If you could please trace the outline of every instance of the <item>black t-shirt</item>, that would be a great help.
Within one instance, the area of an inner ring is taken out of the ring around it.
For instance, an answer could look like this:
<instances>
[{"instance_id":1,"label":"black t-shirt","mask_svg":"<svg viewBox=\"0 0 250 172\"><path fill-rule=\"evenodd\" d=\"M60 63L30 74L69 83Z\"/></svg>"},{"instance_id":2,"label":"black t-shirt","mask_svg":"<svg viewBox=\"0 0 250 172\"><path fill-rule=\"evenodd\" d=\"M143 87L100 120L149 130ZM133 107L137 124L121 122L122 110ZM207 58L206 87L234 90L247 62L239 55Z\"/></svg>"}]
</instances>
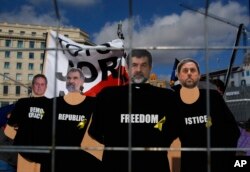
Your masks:
<instances>
[{"instance_id":1,"label":"black t-shirt","mask_svg":"<svg viewBox=\"0 0 250 172\"><path fill-rule=\"evenodd\" d=\"M182 101L180 97L179 90L176 91L178 100L179 106L182 112L182 120L184 123L184 127L181 135L180 136L181 146L184 148L207 148L207 138L208 126L210 129L210 136L209 134L211 140L210 145L213 148L236 148L238 139L240 134L237 124L236 120L223 99L223 97L215 90L210 90L209 94L210 102L210 118L208 118L207 109L207 102L206 104L207 97L206 95L207 93L205 89L200 89L200 95L197 101L192 104L186 104ZM199 171L206 172L208 163L207 155L207 151L181 151L181 172ZM235 152L227 151L211 151L211 171L213 172L228 171L232 163Z\"/></svg>"},{"instance_id":2,"label":"black t-shirt","mask_svg":"<svg viewBox=\"0 0 250 172\"><path fill-rule=\"evenodd\" d=\"M49 125L45 119L46 118L50 116L51 116L51 99L49 99L45 97L32 97L28 98L23 98L18 100L14 108L8 121L8 125L18 127L18 129L16 135L14 139L14 145L25 146L33 146L32 150L32 152L22 151L19 152L22 156L33 161L40 162L40 159L36 152L40 152L38 151L33 151L34 149L38 149L39 148L34 146L46 146L47 144L46 140L44 139L44 135L46 135L46 133L44 129L45 128Z\"/></svg>"},{"instance_id":3,"label":"black t-shirt","mask_svg":"<svg viewBox=\"0 0 250 172\"><path fill-rule=\"evenodd\" d=\"M112 172L127 172L129 169L129 157L132 156L132 172L153 170L159 172L165 172L169 171L169 167L166 150L160 151L150 151L146 148L168 148L171 142L175 139L178 134L179 124L179 116L172 90L152 86L149 84L131 84L131 97L129 97L130 85L125 86L111 87L104 88L97 96L97 106L93 115L93 119L88 133L94 138L105 145L105 149L103 155L103 162L106 170ZM136 149L130 151L130 147ZM124 150L119 150L119 148L124 148Z\"/></svg>"},{"instance_id":4,"label":"black t-shirt","mask_svg":"<svg viewBox=\"0 0 250 172\"><path fill-rule=\"evenodd\" d=\"M75 105L71 105L65 102L64 98L59 96L56 100L57 105L56 108L56 145L59 146L80 146L80 144L86 131L88 125L95 107L95 98L93 97L86 97L84 101L79 104ZM71 139L66 139L66 138L70 138Z\"/></svg>"},{"instance_id":5,"label":"black t-shirt","mask_svg":"<svg viewBox=\"0 0 250 172\"><path fill-rule=\"evenodd\" d=\"M56 103L56 108L54 116L55 120L55 136L52 138L55 138L55 144L58 148L55 152L55 171L79 171L79 169L86 171L94 170L93 171L101 170L102 165L100 160L95 157L87 152L83 150L79 150L81 143L85 133L88 126L93 112L95 107L95 98L87 96L84 101L79 104L75 105L71 105L64 101L64 97L58 97L52 102ZM49 137L44 138L50 146L52 142L51 134L53 122L53 115L51 115L50 118L45 118L46 121L50 121L51 125L45 129L49 136ZM47 161L42 163L42 171L46 172L51 170L50 161L51 163L52 153L51 156L47 158Z\"/></svg>"},{"instance_id":6,"label":"black t-shirt","mask_svg":"<svg viewBox=\"0 0 250 172\"><path fill-rule=\"evenodd\" d=\"M18 125L18 130L14 142L15 145L34 146L32 147L38 151L28 152L19 152L23 157L35 162L41 163L41 172L47 172L51 171L51 165L52 159L54 159L55 171L75 171L80 169L87 170L101 170L101 161L85 151L79 149L82 140L90 120L95 104L95 98L91 97L87 97L83 102L77 105L70 105L64 101L64 97L58 97L54 99L48 99L44 97L41 98L30 98L20 99L17 103L15 108L8 123L13 126ZM53 127L55 123L55 134L53 134ZM53 145L57 147L52 154L53 149ZM55 139L54 145L51 139ZM49 146L45 150L43 146ZM56 122L52 122L54 118ZM55 114L52 110L55 109ZM46 151L50 148L48 152ZM39 146L41 147L34 147Z\"/></svg>"},{"instance_id":7,"label":"black t-shirt","mask_svg":"<svg viewBox=\"0 0 250 172\"><path fill-rule=\"evenodd\" d=\"M20 127L25 126L26 123L38 122L43 120L43 118L45 115L49 115L47 111L48 111L49 107L48 108L49 103L50 105L49 100L51 100L45 97L30 97L28 98L22 98L17 101L14 108L11 113L11 115L8 121L8 124L11 126L15 126Z\"/></svg>"}]
</instances>

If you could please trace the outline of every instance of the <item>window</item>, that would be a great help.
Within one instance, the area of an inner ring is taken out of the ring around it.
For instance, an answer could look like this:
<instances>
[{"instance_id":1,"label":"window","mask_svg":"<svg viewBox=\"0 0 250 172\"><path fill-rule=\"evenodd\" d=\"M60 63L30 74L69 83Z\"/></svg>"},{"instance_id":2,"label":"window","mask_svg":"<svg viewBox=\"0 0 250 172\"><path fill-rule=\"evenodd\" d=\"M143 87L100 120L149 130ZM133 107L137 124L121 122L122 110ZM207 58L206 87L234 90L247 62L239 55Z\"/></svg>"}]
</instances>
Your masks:
<instances>
[{"instance_id":1,"label":"window","mask_svg":"<svg viewBox=\"0 0 250 172\"><path fill-rule=\"evenodd\" d=\"M29 44L29 48L35 48L35 42L34 41L30 41Z\"/></svg>"},{"instance_id":2,"label":"window","mask_svg":"<svg viewBox=\"0 0 250 172\"><path fill-rule=\"evenodd\" d=\"M31 35L34 36L36 35L36 32L32 32Z\"/></svg>"},{"instance_id":3,"label":"window","mask_svg":"<svg viewBox=\"0 0 250 172\"><path fill-rule=\"evenodd\" d=\"M243 70L242 72L242 76L243 78L245 74Z\"/></svg>"},{"instance_id":4,"label":"window","mask_svg":"<svg viewBox=\"0 0 250 172\"><path fill-rule=\"evenodd\" d=\"M22 40L18 40L17 45L18 48L23 48L23 41Z\"/></svg>"},{"instance_id":5,"label":"window","mask_svg":"<svg viewBox=\"0 0 250 172\"><path fill-rule=\"evenodd\" d=\"M20 86L16 86L16 95L20 95L21 89L21 87Z\"/></svg>"},{"instance_id":6,"label":"window","mask_svg":"<svg viewBox=\"0 0 250 172\"><path fill-rule=\"evenodd\" d=\"M20 59L22 58L22 52L17 52L17 58Z\"/></svg>"},{"instance_id":7,"label":"window","mask_svg":"<svg viewBox=\"0 0 250 172\"><path fill-rule=\"evenodd\" d=\"M22 74L18 73L16 75L16 80L19 81L21 80L21 75Z\"/></svg>"},{"instance_id":8,"label":"window","mask_svg":"<svg viewBox=\"0 0 250 172\"><path fill-rule=\"evenodd\" d=\"M235 82L233 81L231 81L231 87L235 87Z\"/></svg>"},{"instance_id":9,"label":"window","mask_svg":"<svg viewBox=\"0 0 250 172\"><path fill-rule=\"evenodd\" d=\"M66 37L69 37L69 35L67 34L63 35Z\"/></svg>"},{"instance_id":10,"label":"window","mask_svg":"<svg viewBox=\"0 0 250 172\"><path fill-rule=\"evenodd\" d=\"M20 31L20 35L24 35L25 33L25 31Z\"/></svg>"},{"instance_id":11,"label":"window","mask_svg":"<svg viewBox=\"0 0 250 172\"><path fill-rule=\"evenodd\" d=\"M22 63L17 63L16 65L16 69L22 69Z\"/></svg>"},{"instance_id":12,"label":"window","mask_svg":"<svg viewBox=\"0 0 250 172\"><path fill-rule=\"evenodd\" d=\"M31 52L29 54L29 59L34 59L34 54L35 53Z\"/></svg>"},{"instance_id":13,"label":"window","mask_svg":"<svg viewBox=\"0 0 250 172\"><path fill-rule=\"evenodd\" d=\"M234 73L232 73L231 76L231 78L234 78Z\"/></svg>"},{"instance_id":14,"label":"window","mask_svg":"<svg viewBox=\"0 0 250 172\"><path fill-rule=\"evenodd\" d=\"M13 30L9 30L9 34L13 34L15 32Z\"/></svg>"},{"instance_id":15,"label":"window","mask_svg":"<svg viewBox=\"0 0 250 172\"><path fill-rule=\"evenodd\" d=\"M246 86L246 80L242 80L241 82L241 86Z\"/></svg>"},{"instance_id":16,"label":"window","mask_svg":"<svg viewBox=\"0 0 250 172\"><path fill-rule=\"evenodd\" d=\"M247 70L246 73L247 76L249 76L250 74L249 70Z\"/></svg>"},{"instance_id":17,"label":"window","mask_svg":"<svg viewBox=\"0 0 250 172\"><path fill-rule=\"evenodd\" d=\"M10 51L5 51L5 58L10 58Z\"/></svg>"},{"instance_id":18,"label":"window","mask_svg":"<svg viewBox=\"0 0 250 172\"><path fill-rule=\"evenodd\" d=\"M4 69L9 69L10 67L10 62L4 62Z\"/></svg>"},{"instance_id":19,"label":"window","mask_svg":"<svg viewBox=\"0 0 250 172\"><path fill-rule=\"evenodd\" d=\"M5 40L5 46L7 47L11 47L11 40Z\"/></svg>"},{"instance_id":20,"label":"window","mask_svg":"<svg viewBox=\"0 0 250 172\"><path fill-rule=\"evenodd\" d=\"M9 73L4 73L4 80L9 80Z\"/></svg>"},{"instance_id":21,"label":"window","mask_svg":"<svg viewBox=\"0 0 250 172\"><path fill-rule=\"evenodd\" d=\"M31 70L35 69L34 68L34 64L33 63L29 63L28 65L28 69Z\"/></svg>"},{"instance_id":22,"label":"window","mask_svg":"<svg viewBox=\"0 0 250 172\"><path fill-rule=\"evenodd\" d=\"M44 58L44 53L41 53L40 55L40 59L43 60Z\"/></svg>"},{"instance_id":23,"label":"window","mask_svg":"<svg viewBox=\"0 0 250 172\"><path fill-rule=\"evenodd\" d=\"M47 36L47 33L44 33L42 34L44 38L45 37Z\"/></svg>"},{"instance_id":24,"label":"window","mask_svg":"<svg viewBox=\"0 0 250 172\"><path fill-rule=\"evenodd\" d=\"M41 44L40 48L44 48L43 49L47 46L45 46L45 42L41 42Z\"/></svg>"},{"instance_id":25,"label":"window","mask_svg":"<svg viewBox=\"0 0 250 172\"><path fill-rule=\"evenodd\" d=\"M32 81L33 77L33 74L28 74L28 81Z\"/></svg>"},{"instance_id":26,"label":"window","mask_svg":"<svg viewBox=\"0 0 250 172\"><path fill-rule=\"evenodd\" d=\"M43 71L43 64L40 64L40 70Z\"/></svg>"},{"instance_id":27,"label":"window","mask_svg":"<svg viewBox=\"0 0 250 172\"><path fill-rule=\"evenodd\" d=\"M8 87L9 86L5 85L3 87L3 94L6 95L8 94Z\"/></svg>"}]
</instances>

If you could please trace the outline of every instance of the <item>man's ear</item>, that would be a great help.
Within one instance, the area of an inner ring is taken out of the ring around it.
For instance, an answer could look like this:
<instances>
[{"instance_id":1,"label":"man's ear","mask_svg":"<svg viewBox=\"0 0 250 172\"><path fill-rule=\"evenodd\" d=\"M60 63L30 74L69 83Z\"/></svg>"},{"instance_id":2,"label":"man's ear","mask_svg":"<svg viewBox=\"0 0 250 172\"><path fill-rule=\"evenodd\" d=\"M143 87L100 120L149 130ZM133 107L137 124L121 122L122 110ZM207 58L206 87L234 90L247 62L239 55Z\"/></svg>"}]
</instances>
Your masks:
<instances>
[{"instance_id":1,"label":"man's ear","mask_svg":"<svg viewBox=\"0 0 250 172\"><path fill-rule=\"evenodd\" d=\"M179 78L178 73L176 70L175 75L178 79Z\"/></svg>"}]
</instances>

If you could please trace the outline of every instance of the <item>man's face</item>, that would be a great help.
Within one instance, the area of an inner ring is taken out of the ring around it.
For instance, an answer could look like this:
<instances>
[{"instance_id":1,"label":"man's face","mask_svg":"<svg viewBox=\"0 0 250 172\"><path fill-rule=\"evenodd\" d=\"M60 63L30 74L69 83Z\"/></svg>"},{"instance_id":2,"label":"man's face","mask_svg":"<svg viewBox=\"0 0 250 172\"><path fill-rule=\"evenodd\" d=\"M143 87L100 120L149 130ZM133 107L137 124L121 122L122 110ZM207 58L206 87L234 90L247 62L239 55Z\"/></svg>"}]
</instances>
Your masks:
<instances>
[{"instance_id":1,"label":"man's face","mask_svg":"<svg viewBox=\"0 0 250 172\"><path fill-rule=\"evenodd\" d=\"M132 83L145 83L148 79L150 75L151 70L151 66L149 65L148 58L146 57L139 58L135 57L132 57L131 60L132 60L131 63L131 79Z\"/></svg>"},{"instance_id":2,"label":"man's face","mask_svg":"<svg viewBox=\"0 0 250 172\"><path fill-rule=\"evenodd\" d=\"M200 74L196 66L193 62L189 62L185 64L184 64L181 69L179 73L178 74L178 79L182 86L186 87L187 88L193 88L198 85L198 83L200 79Z\"/></svg>"},{"instance_id":3,"label":"man's face","mask_svg":"<svg viewBox=\"0 0 250 172\"><path fill-rule=\"evenodd\" d=\"M69 92L79 92L81 91L80 88L83 84L83 80L80 77L80 76L79 72L70 72L69 74L68 72L66 83L66 87Z\"/></svg>"},{"instance_id":4,"label":"man's face","mask_svg":"<svg viewBox=\"0 0 250 172\"><path fill-rule=\"evenodd\" d=\"M47 88L46 80L44 78L40 77L39 77L37 78L36 78L33 85L32 84L32 88L34 95L35 96L39 96L37 97L42 96L43 96Z\"/></svg>"}]
</instances>

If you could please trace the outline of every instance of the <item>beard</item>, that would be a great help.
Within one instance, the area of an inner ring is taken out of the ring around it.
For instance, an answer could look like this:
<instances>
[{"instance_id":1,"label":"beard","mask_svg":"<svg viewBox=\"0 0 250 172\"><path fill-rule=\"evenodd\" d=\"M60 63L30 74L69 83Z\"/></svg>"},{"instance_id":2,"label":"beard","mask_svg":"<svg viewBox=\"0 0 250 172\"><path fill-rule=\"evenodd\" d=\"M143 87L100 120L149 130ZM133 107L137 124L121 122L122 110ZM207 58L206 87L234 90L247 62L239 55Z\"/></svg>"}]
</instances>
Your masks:
<instances>
[{"instance_id":1,"label":"beard","mask_svg":"<svg viewBox=\"0 0 250 172\"><path fill-rule=\"evenodd\" d=\"M198 84L198 80L196 81L192 79L188 78L190 79L185 80L185 82L183 84L184 87L189 88L193 88L197 86Z\"/></svg>"},{"instance_id":2,"label":"beard","mask_svg":"<svg viewBox=\"0 0 250 172\"><path fill-rule=\"evenodd\" d=\"M67 83L66 85L66 89L70 92L74 92L79 91L77 90L75 85L70 83Z\"/></svg>"},{"instance_id":3,"label":"beard","mask_svg":"<svg viewBox=\"0 0 250 172\"><path fill-rule=\"evenodd\" d=\"M132 83L134 83L139 84L144 83L149 79L147 78L141 73L136 73L138 74L133 75L131 78Z\"/></svg>"}]
</instances>

